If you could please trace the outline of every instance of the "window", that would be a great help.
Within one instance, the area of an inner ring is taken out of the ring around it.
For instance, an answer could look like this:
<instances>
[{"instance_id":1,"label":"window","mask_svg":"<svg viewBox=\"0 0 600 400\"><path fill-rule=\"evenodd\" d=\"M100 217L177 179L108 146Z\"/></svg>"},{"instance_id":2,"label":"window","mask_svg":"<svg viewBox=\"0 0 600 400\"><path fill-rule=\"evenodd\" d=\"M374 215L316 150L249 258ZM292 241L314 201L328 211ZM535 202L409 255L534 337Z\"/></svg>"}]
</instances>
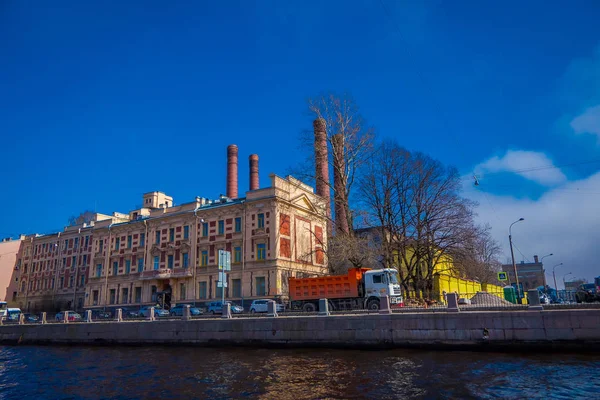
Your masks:
<instances>
[{"instance_id":1,"label":"window","mask_svg":"<svg viewBox=\"0 0 600 400\"><path fill-rule=\"evenodd\" d=\"M168 267L169 269L173 269L174 257L173 255L168 255Z\"/></svg>"},{"instance_id":2,"label":"window","mask_svg":"<svg viewBox=\"0 0 600 400\"><path fill-rule=\"evenodd\" d=\"M139 272L143 271L144 267L144 258L138 258L137 261L137 271Z\"/></svg>"},{"instance_id":3,"label":"window","mask_svg":"<svg viewBox=\"0 0 600 400\"><path fill-rule=\"evenodd\" d=\"M264 217L264 213L261 213L259 214L258 215L257 227L259 228L264 228L264 222L265 224Z\"/></svg>"},{"instance_id":4,"label":"window","mask_svg":"<svg viewBox=\"0 0 600 400\"><path fill-rule=\"evenodd\" d=\"M263 244L257 244L257 260L265 260L266 250L266 244L262 243Z\"/></svg>"},{"instance_id":5,"label":"window","mask_svg":"<svg viewBox=\"0 0 600 400\"><path fill-rule=\"evenodd\" d=\"M182 259L183 267L186 268L188 267L189 259L188 253L183 253L182 255Z\"/></svg>"},{"instance_id":6,"label":"window","mask_svg":"<svg viewBox=\"0 0 600 400\"><path fill-rule=\"evenodd\" d=\"M94 290L93 293L93 297L92 295L93 301L93 305L98 305L99 299L99 292L98 290Z\"/></svg>"},{"instance_id":7,"label":"window","mask_svg":"<svg viewBox=\"0 0 600 400\"><path fill-rule=\"evenodd\" d=\"M128 288L122 288L121 301L121 303L129 303L129 298L128 300L129 295Z\"/></svg>"},{"instance_id":8,"label":"window","mask_svg":"<svg viewBox=\"0 0 600 400\"><path fill-rule=\"evenodd\" d=\"M145 233L141 233L140 236L140 246L145 246Z\"/></svg>"},{"instance_id":9,"label":"window","mask_svg":"<svg viewBox=\"0 0 600 400\"><path fill-rule=\"evenodd\" d=\"M203 299L207 299L208 298L207 293L207 282L203 281L205 282L199 282L199 298Z\"/></svg>"},{"instance_id":10,"label":"window","mask_svg":"<svg viewBox=\"0 0 600 400\"><path fill-rule=\"evenodd\" d=\"M142 287L136 287L135 290L135 303L141 303L141 301Z\"/></svg>"},{"instance_id":11,"label":"window","mask_svg":"<svg viewBox=\"0 0 600 400\"><path fill-rule=\"evenodd\" d=\"M170 228L169 231L169 240L170 242L174 242L175 240L175 230L174 228Z\"/></svg>"},{"instance_id":12,"label":"window","mask_svg":"<svg viewBox=\"0 0 600 400\"><path fill-rule=\"evenodd\" d=\"M103 251L103 246L104 242L103 240L99 240L99 252L102 253Z\"/></svg>"},{"instance_id":13,"label":"window","mask_svg":"<svg viewBox=\"0 0 600 400\"><path fill-rule=\"evenodd\" d=\"M189 237L189 226L187 225L183 227L183 239L188 239Z\"/></svg>"},{"instance_id":14,"label":"window","mask_svg":"<svg viewBox=\"0 0 600 400\"><path fill-rule=\"evenodd\" d=\"M151 288L151 301L156 302L157 285L152 285Z\"/></svg>"},{"instance_id":15,"label":"window","mask_svg":"<svg viewBox=\"0 0 600 400\"><path fill-rule=\"evenodd\" d=\"M204 222L202 225L202 235L203 237L207 237L208 236L209 228L208 230L209 226L208 223Z\"/></svg>"},{"instance_id":16,"label":"window","mask_svg":"<svg viewBox=\"0 0 600 400\"><path fill-rule=\"evenodd\" d=\"M202 266L207 266L208 264L208 252L207 250L203 250L201 253L201 257L200 264Z\"/></svg>"},{"instance_id":17,"label":"window","mask_svg":"<svg viewBox=\"0 0 600 400\"><path fill-rule=\"evenodd\" d=\"M127 238L127 247L128 249L132 248L132 235L128 235Z\"/></svg>"},{"instance_id":18,"label":"window","mask_svg":"<svg viewBox=\"0 0 600 400\"><path fill-rule=\"evenodd\" d=\"M233 279L231 280L232 284L232 296L235 298L241 298L241 279Z\"/></svg>"},{"instance_id":19,"label":"window","mask_svg":"<svg viewBox=\"0 0 600 400\"><path fill-rule=\"evenodd\" d=\"M185 283L180 283L180 293L179 299L181 300L185 300L187 296L186 291L186 287Z\"/></svg>"},{"instance_id":20,"label":"window","mask_svg":"<svg viewBox=\"0 0 600 400\"><path fill-rule=\"evenodd\" d=\"M234 247L234 258L233 262L236 263L240 263L241 261L241 247Z\"/></svg>"},{"instance_id":21,"label":"window","mask_svg":"<svg viewBox=\"0 0 600 400\"><path fill-rule=\"evenodd\" d=\"M235 217L235 232L241 232L241 217L237 217L236 219Z\"/></svg>"},{"instance_id":22,"label":"window","mask_svg":"<svg viewBox=\"0 0 600 400\"><path fill-rule=\"evenodd\" d=\"M76 256L73 256L72 258L72 262L71 267L74 268L76 267Z\"/></svg>"},{"instance_id":23,"label":"window","mask_svg":"<svg viewBox=\"0 0 600 400\"><path fill-rule=\"evenodd\" d=\"M86 266L87 264L87 255L83 255L83 265Z\"/></svg>"},{"instance_id":24,"label":"window","mask_svg":"<svg viewBox=\"0 0 600 400\"><path fill-rule=\"evenodd\" d=\"M56 279L52 278L51 283L51 288L54 289L55 284L55 280Z\"/></svg>"},{"instance_id":25,"label":"window","mask_svg":"<svg viewBox=\"0 0 600 400\"><path fill-rule=\"evenodd\" d=\"M256 277L255 279L256 293L257 296L265 296L266 294L265 281L265 277Z\"/></svg>"},{"instance_id":26,"label":"window","mask_svg":"<svg viewBox=\"0 0 600 400\"><path fill-rule=\"evenodd\" d=\"M76 237L74 243L74 249L77 249L78 247L79 241L79 237Z\"/></svg>"},{"instance_id":27,"label":"window","mask_svg":"<svg viewBox=\"0 0 600 400\"><path fill-rule=\"evenodd\" d=\"M154 270L158 270L159 268L159 256L154 256L153 265Z\"/></svg>"},{"instance_id":28,"label":"window","mask_svg":"<svg viewBox=\"0 0 600 400\"><path fill-rule=\"evenodd\" d=\"M377 275L373 275L373 283L383 283L383 274L375 274Z\"/></svg>"},{"instance_id":29,"label":"window","mask_svg":"<svg viewBox=\"0 0 600 400\"><path fill-rule=\"evenodd\" d=\"M218 235L223 235L224 233L224 222L223 220L219 220L218 223Z\"/></svg>"},{"instance_id":30,"label":"window","mask_svg":"<svg viewBox=\"0 0 600 400\"><path fill-rule=\"evenodd\" d=\"M96 269L96 277L101 277L102 273L102 264L97 264Z\"/></svg>"},{"instance_id":31,"label":"window","mask_svg":"<svg viewBox=\"0 0 600 400\"><path fill-rule=\"evenodd\" d=\"M222 299L223 297L223 288L221 287L216 286L215 289L215 298L218 299ZM217 285L216 281L215 284L216 285Z\"/></svg>"},{"instance_id":32,"label":"window","mask_svg":"<svg viewBox=\"0 0 600 400\"><path fill-rule=\"evenodd\" d=\"M119 250L120 248L120 238L116 238L115 241L115 250Z\"/></svg>"},{"instance_id":33,"label":"window","mask_svg":"<svg viewBox=\"0 0 600 400\"><path fill-rule=\"evenodd\" d=\"M61 277L60 279L60 283L59 288L64 288L64 277Z\"/></svg>"},{"instance_id":34,"label":"window","mask_svg":"<svg viewBox=\"0 0 600 400\"><path fill-rule=\"evenodd\" d=\"M160 231L156 231L155 234L155 242L156 244L160 244L161 231L160 233Z\"/></svg>"},{"instance_id":35,"label":"window","mask_svg":"<svg viewBox=\"0 0 600 400\"><path fill-rule=\"evenodd\" d=\"M84 247L87 248L89 244L89 236L85 236L85 242Z\"/></svg>"},{"instance_id":36,"label":"window","mask_svg":"<svg viewBox=\"0 0 600 400\"><path fill-rule=\"evenodd\" d=\"M72 274L69 279L69 288L72 288L74 284L74 277Z\"/></svg>"},{"instance_id":37,"label":"window","mask_svg":"<svg viewBox=\"0 0 600 400\"><path fill-rule=\"evenodd\" d=\"M129 259L125 260L125 272L126 274L130 274L131 270L131 261L132 260Z\"/></svg>"},{"instance_id":38,"label":"window","mask_svg":"<svg viewBox=\"0 0 600 400\"><path fill-rule=\"evenodd\" d=\"M109 303L111 304L115 304L116 300L116 290L114 289L110 289L110 298Z\"/></svg>"},{"instance_id":39,"label":"window","mask_svg":"<svg viewBox=\"0 0 600 400\"><path fill-rule=\"evenodd\" d=\"M113 262L113 275L117 275L118 271L118 262Z\"/></svg>"},{"instance_id":40,"label":"window","mask_svg":"<svg viewBox=\"0 0 600 400\"><path fill-rule=\"evenodd\" d=\"M81 276L80 285L81 287L85 286L85 275L83 275Z\"/></svg>"}]
</instances>

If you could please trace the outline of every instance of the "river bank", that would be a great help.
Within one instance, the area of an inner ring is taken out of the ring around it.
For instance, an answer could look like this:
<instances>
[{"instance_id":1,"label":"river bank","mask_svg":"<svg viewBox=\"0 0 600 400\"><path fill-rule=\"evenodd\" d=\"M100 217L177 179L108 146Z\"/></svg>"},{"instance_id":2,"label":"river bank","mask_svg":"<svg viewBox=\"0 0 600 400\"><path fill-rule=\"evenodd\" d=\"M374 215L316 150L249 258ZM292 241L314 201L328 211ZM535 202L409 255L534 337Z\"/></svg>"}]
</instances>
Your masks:
<instances>
[{"instance_id":1,"label":"river bank","mask_svg":"<svg viewBox=\"0 0 600 400\"><path fill-rule=\"evenodd\" d=\"M387 348L405 347L471 349L513 349L522 348L575 349L600 350L600 310L555 310L548 311L475 312L445 313L412 313L376 315L296 316L269 318L251 318L109 322L6 325L0 327L0 344L35 344L134 345L157 344L302 347Z\"/></svg>"}]
</instances>

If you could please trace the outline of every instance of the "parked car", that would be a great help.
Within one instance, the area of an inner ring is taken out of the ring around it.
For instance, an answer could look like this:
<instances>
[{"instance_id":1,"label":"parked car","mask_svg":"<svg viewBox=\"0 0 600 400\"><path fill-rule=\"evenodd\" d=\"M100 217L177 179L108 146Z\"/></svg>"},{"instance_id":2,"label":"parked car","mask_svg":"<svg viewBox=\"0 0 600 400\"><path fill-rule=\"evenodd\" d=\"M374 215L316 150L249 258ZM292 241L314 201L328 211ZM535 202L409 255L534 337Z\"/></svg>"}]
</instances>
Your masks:
<instances>
[{"instance_id":1,"label":"parked car","mask_svg":"<svg viewBox=\"0 0 600 400\"><path fill-rule=\"evenodd\" d=\"M25 321L31 323L35 323L39 322L39 317L36 315L28 313L25 313L24 315Z\"/></svg>"},{"instance_id":2,"label":"parked car","mask_svg":"<svg viewBox=\"0 0 600 400\"><path fill-rule=\"evenodd\" d=\"M68 313L68 321L73 322L83 321L81 315L73 311L62 311L58 313L57 313L55 317L56 321L63 321L65 313Z\"/></svg>"},{"instance_id":3,"label":"parked car","mask_svg":"<svg viewBox=\"0 0 600 400\"><path fill-rule=\"evenodd\" d=\"M155 317L164 317L169 316L169 312L166 310L156 306L144 306L140 309L139 313L139 317L149 317L150 315L150 309L154 308L154 313Z\"/></svg>"},{"instance_id":4,"label":"parked car","mask_svg":"<svg viewBox=\"0 0 600 400\"><path fill-rule=\"evenodd\" d=\"M21 313L21 310L18 308L8 308L6 314L6 316L4 318L5 320L13 322L17 322Z\"/></svg>"},{"instance_id":5,"label":"parked car","mask_svg":"<svg viewBox=\"0 0 600 400\"><path fill-rule=\"evenodd\" d=\"M170 310L170 315L173 316L183 316L183 310L185 305L184 304L180 304L173 307ZM202 313L198 308L190 305L190 315L194 316L199 315L203 314Z\"/></svg>"},{"instance_id":6,"label":"parked car","mask_svg":"<svg viewBox=\"0 0 600 400\"><path fill-rule=\"evenodd\" d=\"M268 301L270 300L265 299L261 299L259 300L254 300L251 305L250 308L250 312L253 313L259 313L268 312ZM278 312L282 312L284 311L284 307L281 303L276 303L276 311Z\"/></svg>"},{"instance_id":7,"label":"parked car","mask_svg":"<svg viewBox=\"0 0 600 400\"><path fill-rule=\"evenodd\" d=\"M140 314L138 310L136 310L129 308L122 307L121 309L122 311L122 317L125 318L136 318L140 317Z\"/></svg>"},{"instance_id":8,"label":"parked car","mask_svg":"<svg viewBox=\"0 0 600 400\"><path fill-rule=\"evenodd\" d=\"M211 302L209 303L207 312L211 313L212 314L222 314L222 302L220 301L214 301L216 302ZM237 314L241 313L244 311L242 307L233 303L229 301L224 302L227 303L231 304L231 312Z\"/></svg>"},{"instance_id":9,"label":"parked car","mask_svg":"<svg viewBox=\"0 0 600 400\"><path fill-rule=\"evenodd\" d=\"M588 283L580 285L575 295L576 302L581 303L585 302L588 303L596 301L600 301L600 294L597 292L595 283Z\"/></svg>"},{"instance_id":10,"label":"parked car","mask_svg":"<svg viewBox=\"0 0 600 400\"><path fill-rule=\"evenodd\" d=\"M91 309L92 313L92 320L103 319L108 319L112 318L112 314L109 310L97 309ZM84 314L84 315L87 313L87 309Z\"/></svg>"},{"instance_id":11,"label":"parked car","mask_svg":"<svg viewBox=\"0 0 600 400\"><path fill-rule=\"evenodd\" d=\"M541 292L539 296L540 304L550 304L550 300L548 296L545 294L541 294Z\"/></svg>"}]
</instances>

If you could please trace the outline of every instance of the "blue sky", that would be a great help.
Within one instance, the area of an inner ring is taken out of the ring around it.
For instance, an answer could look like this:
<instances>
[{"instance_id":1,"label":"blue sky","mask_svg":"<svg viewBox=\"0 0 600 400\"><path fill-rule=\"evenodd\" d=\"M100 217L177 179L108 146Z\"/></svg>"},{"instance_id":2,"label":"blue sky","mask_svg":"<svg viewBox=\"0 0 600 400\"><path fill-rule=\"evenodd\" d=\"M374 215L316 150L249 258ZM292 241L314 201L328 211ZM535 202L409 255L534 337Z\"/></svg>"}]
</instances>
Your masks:
<instances>
[{"instance_id":1,"label":"blue sky","mask_svg":"<svg viewBox=\"0 0 600 400\"><path fill-rule=\"evenodd\" d=\"M267 186L269 173L283 174L304 157L297 151L299 132L312 127L305 100L327 91L352 93L364 116L381 137L393 137L408 148L423 151L469 175L476 170L482 183L479 189L468 188L466 193L482 203L480 219L493 225L500 241L513 216L557 190L572 194L560 206L571 209L580 201L600 201L600 188L590 181L600 169L600 163L581 163L599 158L600 106L600 3L593 1L555 1L501 2L451 1L401 2L358 1L248 2L43 2L3 1L0 10L0 113L2 185L11 210L0 222L1 236L61 229L70 215L95 207L100 212L126 211L141 203L141 193L158 189L173 195L176 203L190 201L197 195L214 198L225 191L225 147L232 142L240 146L240 191L247 189L247 155L260 154L261 186ZM527 256L559 244L521 241ZM533 176L514 172L541 165L569 166L543 170ZM532 238L539 231L543 218L529 225ZM586 264L594 254L575 263ZM584 235L575 228L573 235Z\"/></svg>"}]
</instances>

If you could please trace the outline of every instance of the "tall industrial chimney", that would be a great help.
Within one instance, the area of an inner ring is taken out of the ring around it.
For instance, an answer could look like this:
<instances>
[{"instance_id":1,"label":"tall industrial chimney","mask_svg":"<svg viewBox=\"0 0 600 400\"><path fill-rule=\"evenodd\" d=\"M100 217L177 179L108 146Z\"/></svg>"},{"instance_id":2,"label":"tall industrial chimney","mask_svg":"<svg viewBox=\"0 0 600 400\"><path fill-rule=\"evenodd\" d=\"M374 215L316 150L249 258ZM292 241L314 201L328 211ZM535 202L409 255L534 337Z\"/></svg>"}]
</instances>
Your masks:
<instances>
[{"instance_id":1,"label":"tall industrial chimney","mask_svg":"<svg viewBox=\"0 0 600 400\"><path fill-rule=\"evenodd\" d=\"M235 200L238 196L238 147L233 144L228 146L227 151L227 197Z\"/></svg>"},{"instance_id":2,"label":"tall industrial chimney","mask_svg":"<svg viewBox=\"0 0 600 400\"><path fill-rule=\"evenodd\" d=\"M339 133L332 136L333 162L334 188L334 200L335 222L336 230L338 233L349 234L349 225L346 211L345 192L345 185L342 179L342 174L341 172L345 170L344 150L344 135Z\"/></svg>"},{"instance_id":3,"label":"tall industrial chimney","mask_svg":"<svg viewBox=\"0 0 600 400\"><path fill-rule=\"evenodd\" d=\"M258 167L259 158L257 154L251 154L249 157L249 173L250 191L259 189L259 165Z\"/></svg>"},{"instance_id":4,"label":"tall industrial chimney","mask_svg":"<svg viewBox=\"0 0 600 400\"><path fill-rule=\"evenodd\" d=\"M331 217L330 183L329 176L327 136L326 129L326 123L324 119L320 118L313 120L314 136L316 175L316 193L324 198L326 202L326 206L327 218Z\"/></svg>"}]
</instances>

